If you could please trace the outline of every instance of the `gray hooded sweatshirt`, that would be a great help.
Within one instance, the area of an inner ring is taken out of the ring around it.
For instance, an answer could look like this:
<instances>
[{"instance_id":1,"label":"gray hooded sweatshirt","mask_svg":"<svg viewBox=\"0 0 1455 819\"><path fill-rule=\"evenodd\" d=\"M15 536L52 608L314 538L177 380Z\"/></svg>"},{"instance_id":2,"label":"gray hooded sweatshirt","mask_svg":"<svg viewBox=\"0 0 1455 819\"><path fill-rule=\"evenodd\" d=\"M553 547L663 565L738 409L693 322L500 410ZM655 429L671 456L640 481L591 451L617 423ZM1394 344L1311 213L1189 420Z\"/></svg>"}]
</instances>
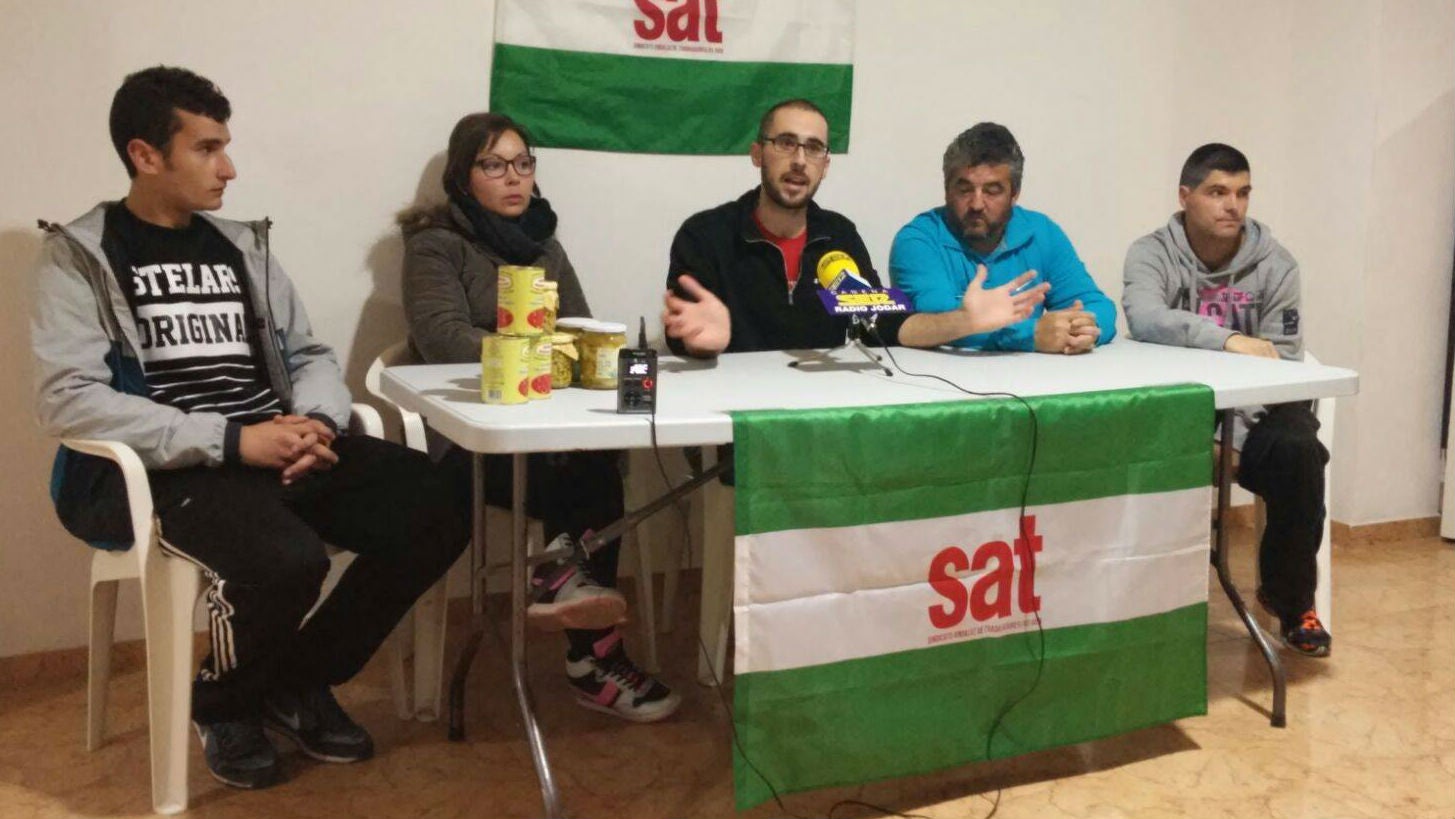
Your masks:
<instances>
[{"instance_id":1,"label":"gray hooded sweatshirt","mask_svg":"<svg viewBox=\"0 0 1455 819\"><path fill-rule=\"evenodd\" d=\"M1284 360L1301 360L1303 356L1300 312L1300 285L1298 264L1274 238L1266 225L1246 218L1242 243L1231 261L1223 268L1212 272L1191 250L1181 212L1175 213L1162 228L1135 241L1129 249L1124 266L1123 306L1131 337L1140 341L1221 351L1230 335L1240 333L1272 342ZM1263 407L1250 407L1237 412L1245 425L1261 415ZM1239 428L1237 439L1240 445L1245 431Z\"/></svg>"},{"instance_id":2,"label":"gray hooded sweatshirt","mask_svg":"<svg viewBox=\"0 0 1455 819\"><path fill-rule=\"evenodd\" d=\"M36 415L44 431L51 436L115 440L132 447L148 470L223 464L228 418L213 412L188 412L153 401L147 394L139 354L139 332L132 312L101 246L105 208L104 202L65 227L48 223L32 281L31 343L35 362ZM331 348L314 336L302 304L278 262L268 253L267 222L241 223L199 213L242 251L255 312L263 325L261 348L267 379L290 413L327 416L340 429L347 428L351 399Z\"/></svg>"},{"instance_id":3,"label":"gray hooded sweatshirt","mask_svg":"<svg viewBox=\"0 0 1455 819\"><path fill-rule=\"evenodd\" d=\"M1212 271L1191 251L1180 211L1163 227L1135 241L1129 249L1124 268L1123 306L1132 338L1145 342L1220 350L1234 332L1271 341L1285 360L1302 360L1299 269L1293 257L1274 239L1268 227L1250 218L1245 221L1243 242L1233 258L1222 270Z\"/></svg>"}]
</instances>

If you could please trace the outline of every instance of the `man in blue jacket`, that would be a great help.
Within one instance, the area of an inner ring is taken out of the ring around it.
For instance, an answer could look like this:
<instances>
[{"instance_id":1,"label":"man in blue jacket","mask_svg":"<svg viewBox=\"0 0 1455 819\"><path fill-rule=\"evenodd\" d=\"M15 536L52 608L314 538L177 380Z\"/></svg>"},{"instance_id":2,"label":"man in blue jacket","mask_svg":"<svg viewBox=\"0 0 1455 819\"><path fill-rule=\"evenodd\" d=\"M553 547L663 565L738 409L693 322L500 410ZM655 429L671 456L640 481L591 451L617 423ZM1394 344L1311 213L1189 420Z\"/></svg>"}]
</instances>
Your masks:
<instances>
[{"instance_id":1,"label":"man in blue jacket","mask_svg":"<svg viewBox=\"0 0 1455 819\"><path fill-rule=\"evenodd\" d=\"M920 214L898 232L892 246L889 264L891 283L905 291L918 311L934 313L957 308L978 272L987 272L986 289L1003 285L1026 273L1035 273L1033 284L1049 283L1050 291L1029 317L994 331L965 336L951 342L955 346L991 350L1013 350L1068 354L1086 353L1115 336L1116 307L1095 284L1062 229L1045 215L1017 206L1025 158L1009 129L994 123L980 123L959 135L947 148L943 162L946 204Z\"/></svg>"}]
</instances>

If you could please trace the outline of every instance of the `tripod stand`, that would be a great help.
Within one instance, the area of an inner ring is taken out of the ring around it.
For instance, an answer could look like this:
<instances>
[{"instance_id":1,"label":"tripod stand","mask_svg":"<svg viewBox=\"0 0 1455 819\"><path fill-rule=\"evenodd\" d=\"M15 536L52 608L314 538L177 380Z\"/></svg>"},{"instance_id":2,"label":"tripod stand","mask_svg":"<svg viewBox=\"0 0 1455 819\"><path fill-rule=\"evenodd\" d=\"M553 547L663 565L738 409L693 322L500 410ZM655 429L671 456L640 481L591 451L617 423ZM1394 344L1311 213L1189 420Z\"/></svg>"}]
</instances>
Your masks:
<instances>
[{"instance_id":1,"label":"tripod stand","mask_svg":"<svg viewBox=\"0 0 1455 819\"><path fill-rule=\"evenodd\" d=\"M867 317L859 315L852 316L850 326L847 331L844 342L832 348L815 352L816 360L830 360L834 353L840 350L852 348L858 351L864 358L883 371L886 376L893 376L893 372L883 364L883 357L872 350L864 343L864 339L870 335L875 335L875 316L871 314ZM788 366L796 368L808 359L790 361Z\"/></svg>"}]
</instances>

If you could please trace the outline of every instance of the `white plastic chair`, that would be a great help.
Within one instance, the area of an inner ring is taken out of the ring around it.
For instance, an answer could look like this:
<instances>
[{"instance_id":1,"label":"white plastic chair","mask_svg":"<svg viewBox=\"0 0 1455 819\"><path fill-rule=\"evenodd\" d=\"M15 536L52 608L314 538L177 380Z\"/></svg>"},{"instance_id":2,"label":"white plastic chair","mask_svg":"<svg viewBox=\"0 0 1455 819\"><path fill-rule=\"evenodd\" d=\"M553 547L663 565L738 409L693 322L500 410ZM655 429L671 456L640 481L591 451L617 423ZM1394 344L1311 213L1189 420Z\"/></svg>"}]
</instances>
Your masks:
<instances>
[{"instance_id":1,"label":"white plastic chair","mask_svg":"<svg viewBox=\"0 0 1455 819\"><path fill-rule=\"evenodd\" d=\"M447 572L436 584L422 594L412 610L413 625L414 691L413 703L401 705L401 717L411 715L421 721L435 721L442 711L441 689L444 673L445 641L447 625ZM398 412L402 422L403 445L422 453L428 451L425 427L420 415L401 410L383 395L380 386L380 376L384 367L412 362L407 342L401 342L386 349L371 364L364 377L365 390L372 396Z\"/></svg>"},{"instance_id":2,"label":"white plastic chair","mask_svg":"<svg viewBox=\"0 0 1455 819\"><path fill-rule=\"evenodd\" d=\"M112 460L122 471L133 530L132 548L124 551L95 550L91 567L87 715L87 749L93 751L103 745L108 688L119 580L139 579L141 587L146 656L152 796L156 813L175 814L188 808L188 761L193 663L193 614L201 588L201 572L195 563L168 555L161 551L146 469L132 448L119 442L64 438L61 443L72 450ZM351 425L356 432L381 436L382 422L374 408L356 403L352 408ZM401 655L396 651L392 659L396 703L400 699L399 686L403 679Z\"/></svg>"},{"instance_id":3,"label":"white plastic chair","mask_svg":"<svg viewBox=\"0 0 1455 819\"><path fill-rule=\"evenodd\" d=\"M440 694L443 669L447 594L443 581L420 598L415 607L415 699L417 712L437 715L440 711ZM428 451L424 421L417 413L400 408L383 394L380 385L381 373L385 367L417 363L406 340L384 349L367 370L364 381L366 392L396 411L401 419L405 446L421 451ZM660 670L657 647L651 557L648 549L636 542L634 530L623 537L623 548L629 540L636 545L638 588L640 596L640 614L647 653L644 666L654 674ZM543 548L543 526L539 520L530 520L528 528L528 548L531 553ZM508 532L509 513L494 507L487 507L487 526ZM471 561L473 585L483 583L488 568L483 554ZM439 638L421 639L420 623L427 619ZM472 553L482 545L473 544Z\"/></svg>"}]
</instances>

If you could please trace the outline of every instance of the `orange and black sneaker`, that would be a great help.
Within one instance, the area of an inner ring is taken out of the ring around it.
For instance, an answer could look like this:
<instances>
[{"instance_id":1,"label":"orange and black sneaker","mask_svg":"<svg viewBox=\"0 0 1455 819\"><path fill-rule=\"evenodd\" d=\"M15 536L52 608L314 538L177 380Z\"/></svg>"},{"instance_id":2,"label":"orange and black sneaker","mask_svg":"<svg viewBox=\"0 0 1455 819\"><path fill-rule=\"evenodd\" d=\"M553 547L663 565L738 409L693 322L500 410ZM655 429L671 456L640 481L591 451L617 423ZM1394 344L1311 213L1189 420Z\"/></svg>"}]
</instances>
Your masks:
<instances>
[{"instance_id":1,"label":"orange and black sneaker","mask_svg":"<svg viewBox=\"0 0 1455 819\"><path fill-rule=\"evenodd\" d=\"M1314 610L1310 609L1294 620L1282 620L1282 641L1289 648L1303 655L1313 657L1327 657L1331 650L1331 636L1324 627Z\"/></svg>"},{"instance_id":2,"label":"orange and black sneaker","mask_svg":"<svg viewBox=\"0 0 1455 819\"><path fill-rule=\"evenodd\" d=\"M1280 638L1288 648L1303 655L1313 657L1327 657L1331 651L1331 637L1319 619L1315 610L1309 609L1302 614L1291 618L1283 615L1276 611L1270 599L1260 586L1256 594L1257 601L1268 613L1278 618L1280 622Z\"/></svg>"}]
</instances>

